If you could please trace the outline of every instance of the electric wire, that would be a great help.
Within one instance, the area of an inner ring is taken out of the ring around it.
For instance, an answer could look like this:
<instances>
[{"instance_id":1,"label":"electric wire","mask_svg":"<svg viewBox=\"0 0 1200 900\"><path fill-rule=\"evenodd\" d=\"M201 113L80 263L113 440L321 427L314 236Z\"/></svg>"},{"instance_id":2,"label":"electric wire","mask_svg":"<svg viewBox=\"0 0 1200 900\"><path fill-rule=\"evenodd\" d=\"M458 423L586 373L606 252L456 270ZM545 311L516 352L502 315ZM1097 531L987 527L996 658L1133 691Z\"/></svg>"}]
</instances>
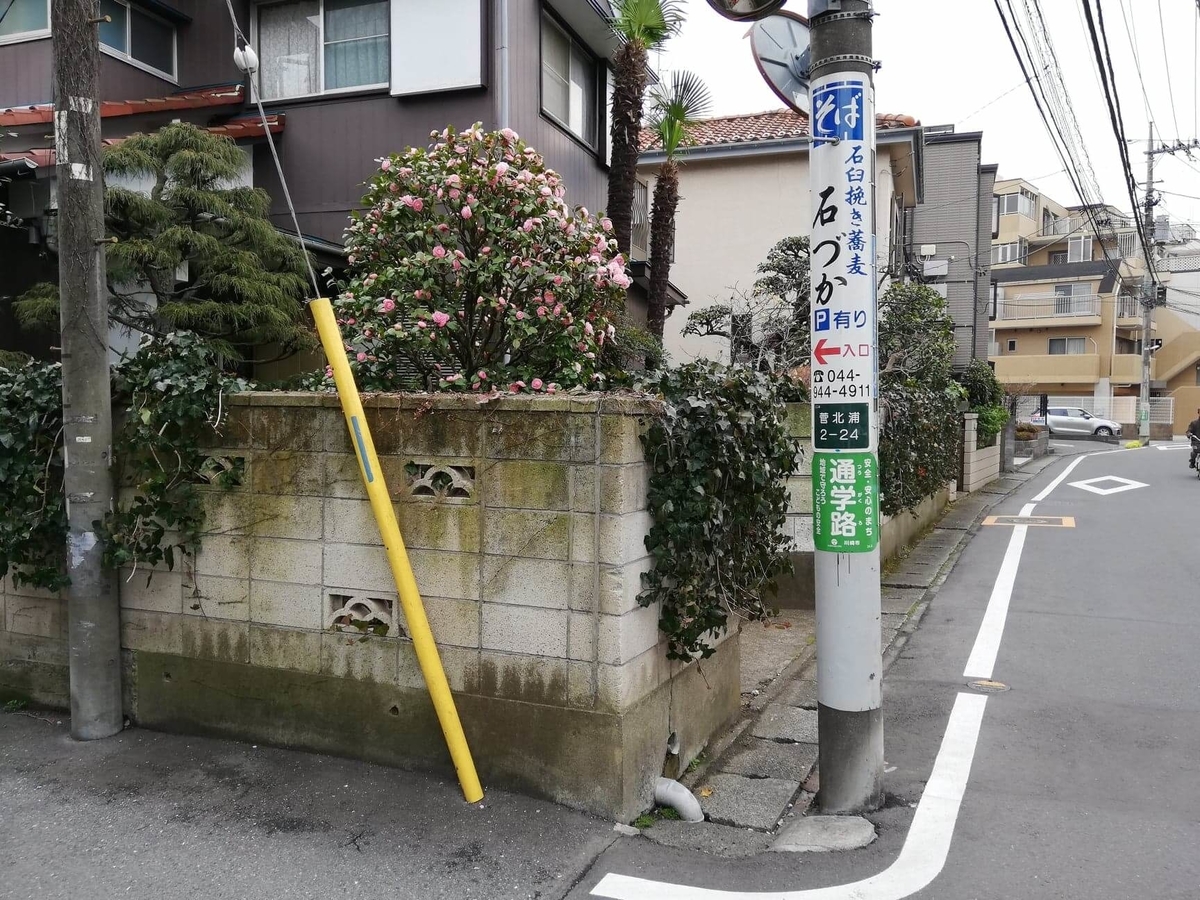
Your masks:
<instances>
[{"instance_id":1,"label":"electric wire","mask_svg":"<svg viewBox=\"0 0 1200 900\"><path fill-rule=\"evenodd\" d=\"M247 72L252 98L257 108L265 137L267 141L288 210L314 291L314 299L321 296L322 292L298 219L274 140L258 89L257 72ZM241 49L251 46L238 24L232 0L225 0L230 17L235 37L235 49Z\"/></svg>"},{"instance_id":2,"label":"electric wire","mask_svg":"<svg viewBox=\"0 0 1200 900\"><path fill-rule=\"evenodd\" d=\"M1162 45L1164 69L1168 88L1171 110L1176 132L1180 133L1178 122L1172 81L1170 75L1169 60L1165 35L1165 26L1162 8L1162 0L1157 0L1157 7ZM1099 7L1099 0L1096 1Z\"/></svg>"},{"instance_id":3,"label":"electric wire","mask_svg":"<svg viewBox=\"0 0 1200 900\"><path fill-rule=\"evenodd\" d=\"M1136 44L1136 36L1126 11L1125 0L1120 0L1120 6L1126 29L1126 35L1132 54L1135 70L1150 119L1158 119L1154 113L1149 93L1144 80L1139 54Z\"/></svg>"}]
</instances>

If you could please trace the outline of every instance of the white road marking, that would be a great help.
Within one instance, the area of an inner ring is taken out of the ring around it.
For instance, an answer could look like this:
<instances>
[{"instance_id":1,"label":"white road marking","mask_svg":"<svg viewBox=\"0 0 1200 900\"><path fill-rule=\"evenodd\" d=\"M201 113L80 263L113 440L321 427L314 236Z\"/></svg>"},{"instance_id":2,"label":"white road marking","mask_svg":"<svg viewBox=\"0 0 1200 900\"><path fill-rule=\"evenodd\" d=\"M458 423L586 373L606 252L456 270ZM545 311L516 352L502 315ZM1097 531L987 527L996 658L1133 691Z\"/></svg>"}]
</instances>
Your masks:
<instances>
[{"instance_id":1,"label":"white road marking","mask_svg":"<svg viewBox=\"0 0 1200 900\"><path fill-rule=\"evenodd\" d=\"M901 900L931 884L944 867L967 785L987 700L985 696L961 693L957 696L932 772L924 790L901 852L895 861L881 873L853 883L798 891L730 891L679 885L611 873L605 875L590 893L594 896L619 900ZM991 679L1028 527L1015 525L963 678ZM1022 507L1020 516L1032 516L1038 502L1047 498L1089 454L1079 456L1036 497Z\"/></svg>"},{"instance_id":2,"label":"white road marking","mask_svg":"<svg viewBox=\"0 0 1200 900\"><path fill-rule=\"evenodd\" d=\"M1190 450L1190 445L1185 443L1174 443L1172 444L1163 444L1155 445L1155 449L1162 451L1181 450Z\"/></svg>"},{"instance_id":3,"label":"white road marking","mask_svg":"<svg viewBox=\"0 0 1200 900\"><path fill-rule=\"evenodd\" d=\"M1055 478L1043 491L1033 498L1034 503L1040 502L1046 499L1070 474L1079 464L1091 454L1086 454L1078 457L1071 462L1066 469Z\"/></svg>"},{"instance_id":4,"label":"white road marking","mask_svg":"<svg viewBox=\"0 0 1200 900\"><path fill-rule=\"evenodd\" d=\"M1069 485L1101 496L1106 496L1149 486L1148 484L1130 479L1114 476L1103 476L1085 480L1070 482ZM1107 488L1099 487L1103 482L1117 482L1116 486Z\"/></svg>"},{"instance_id":5,"label":"white road marking","mask_svg":"<svg viewBox=\"0 0 1200 900\"><path fill-rule=\"evenodd\" d=\"M964 671L963 678L991 679L1003 634L1016 577L1028 529L1027 525L1015 525L973 647ZM1035 505L1030 503L1023 508L1021 516L1031 516Z\"/></svg>"},{"instance_id":6,"label":"white road marking","mask_svg":"<svg viewBox=\"0 0 1200 900\"><path fill-rule=\"evenodd\" d=\"M940 873L947 857L968 780L988 697L960 692L956 698L941 746L900 854L891 866L878 874L853 883L814 889L791 891L731 891L685 886L614 874L607 874L590 893L595 896L621 900L901 900L929 885Z\"/></svg>"}]
</instances>

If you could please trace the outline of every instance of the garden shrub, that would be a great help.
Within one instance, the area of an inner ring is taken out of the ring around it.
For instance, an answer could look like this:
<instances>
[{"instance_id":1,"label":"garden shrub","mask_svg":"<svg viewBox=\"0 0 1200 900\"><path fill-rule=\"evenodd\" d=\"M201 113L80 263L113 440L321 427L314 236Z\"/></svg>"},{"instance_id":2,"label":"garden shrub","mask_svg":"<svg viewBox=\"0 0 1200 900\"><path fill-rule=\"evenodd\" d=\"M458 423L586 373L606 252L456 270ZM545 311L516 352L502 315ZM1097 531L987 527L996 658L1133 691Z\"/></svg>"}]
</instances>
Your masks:
<instances>
[{"instance_id":1,"label":"garden shrub","mask_svg":"<svg viewBox=\"0 0 1200 900\"><path fill-rule=\"evenodd\" d=\"M369 390L428 389L481 391L551 391L576 386L602 386L601 350L616 334L610 318L622 308L629 279L606 220L567 205L562 179L510 129L485 133L478 124L467 130L436 133L430 148L412 148L382 160L364 198L365 212L354 215L346 237L351 276L335 305L359 387Z\"/></svg>"}]
</instances>

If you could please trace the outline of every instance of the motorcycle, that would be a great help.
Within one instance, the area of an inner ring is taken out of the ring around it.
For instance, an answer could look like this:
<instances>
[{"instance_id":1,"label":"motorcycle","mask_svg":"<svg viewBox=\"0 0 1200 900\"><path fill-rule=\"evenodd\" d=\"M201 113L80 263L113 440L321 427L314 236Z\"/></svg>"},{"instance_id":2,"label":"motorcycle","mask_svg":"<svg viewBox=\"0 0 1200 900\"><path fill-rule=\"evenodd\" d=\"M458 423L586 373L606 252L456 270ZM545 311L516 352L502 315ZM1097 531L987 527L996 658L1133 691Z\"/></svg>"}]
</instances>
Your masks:
<instances>
[{"instance_id":1,"label":"motorcycle","mask_svg":"<svg viewBox=\"0 0 1200 900\"><path fill-rule=\"evenodd\" d=\"M1195 471L1198 479L1200 479L1200 438L1194 435L1189 435L1193 455L1196 459Z\"/></svg>"}]
</instances>

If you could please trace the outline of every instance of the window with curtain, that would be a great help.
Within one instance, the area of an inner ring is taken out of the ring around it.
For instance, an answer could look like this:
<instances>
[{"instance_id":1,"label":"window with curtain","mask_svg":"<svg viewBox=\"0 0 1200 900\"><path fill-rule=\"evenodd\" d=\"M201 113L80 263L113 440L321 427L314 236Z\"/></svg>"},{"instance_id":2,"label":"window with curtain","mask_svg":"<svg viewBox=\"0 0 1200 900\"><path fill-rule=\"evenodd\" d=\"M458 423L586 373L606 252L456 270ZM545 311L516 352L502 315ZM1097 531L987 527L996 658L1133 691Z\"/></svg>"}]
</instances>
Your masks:
<instances>
[{"instance_id":1,"label":"window with curtain","mask_svg":"<svg viewBox=\"0 0 1200 900\"><path fill-rule=\"evenodd\" d=\"M9 38L21 38L35 36L42 36L50 30L50 11L49 0L15 0L0 24L0 41ZM5 2L0 2L0 12L9 5Z\"/></svg>"},{"instance_id":2,"label":"window with curtain","mask_svg":"<svg viewBox=\"0 0 1200 900\"><path fill-rule=\"evenodd\" d=\"M386 86L389 79L389 3L385 0L293 0L289 2L260 5L257 11L257 39L260 62L260 91L265 99L282 99L357 88Z\"/></svg>"},{"instance_id":3,"label":"window with curtain","mask_svg":"<svg viewBox=\"0 0 1200 900\"><path fill-rule=\"evenodd\" d=\"M542 63L542 110L590 146L597 146L598 129L597 78L597 66L593 57L576 42L548 14L543 14L541 43Z\"/></svg>"},{"instance_id":4,"label":"window with curtain","mask_svg":"<svg viewBox=\"0 0 1200 900\"><path fill-rule=\"evenodd\" d=\"M1078 355L1086 353L1086 339L1082 337L1072 337L1070 338L1051 338L1048 342L1048 351L1050 355Z\"/></svg>"},{"instance_id":5,"label":"window with curtain","mask_svg":"<svg viewBox=\"0 0 1200 900\"><path fill-rule=\"evenodd\" d=\"M100 15L109 17L110 21L99 23L99 38L101 46L111 55L124 59L174 80L176 76L176 31L173 25L144 11L124 0L100 0Z\"/></svg>"}]
</instances>

